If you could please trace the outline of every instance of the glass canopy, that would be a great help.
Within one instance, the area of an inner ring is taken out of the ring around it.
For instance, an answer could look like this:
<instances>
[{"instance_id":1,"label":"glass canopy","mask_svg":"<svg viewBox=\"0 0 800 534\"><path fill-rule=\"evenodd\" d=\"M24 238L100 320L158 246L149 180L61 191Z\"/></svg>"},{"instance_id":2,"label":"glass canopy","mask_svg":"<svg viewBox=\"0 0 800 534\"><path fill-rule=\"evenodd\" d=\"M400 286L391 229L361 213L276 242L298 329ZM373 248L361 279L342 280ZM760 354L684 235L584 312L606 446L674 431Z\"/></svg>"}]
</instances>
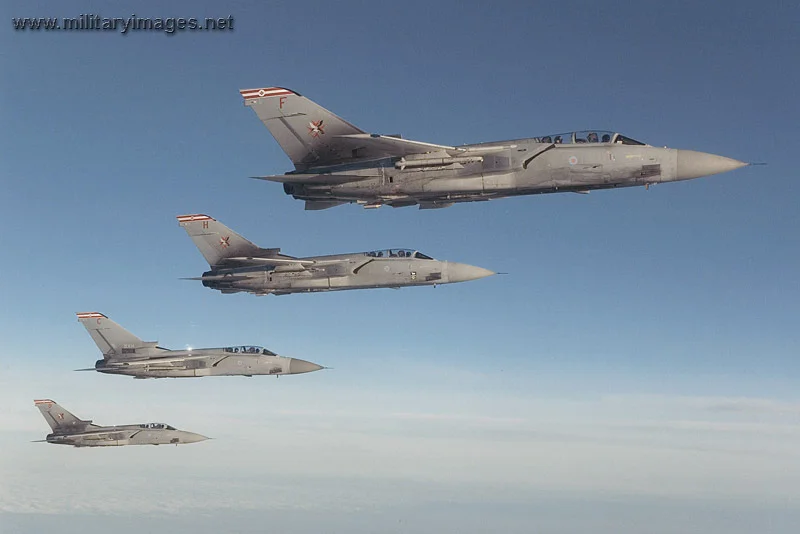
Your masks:
<instances>
[{"instance_id":1,"label":"glass canopy","mask_svg":"<svg viewBox=\"0 0 800 534\"><path fill-rule=\"evenodd\" d=\"M224 352L240 354L261 354L265 355L276 356L276 354L262 347L258 346L235 346L233 347L225 347L223 350Z\"/></svg>"},{"instance_id":2,"label":"glass canopy","mask_svg":"<svg viewBox=\"0 0 800 534\"><path fill-rule=\"evenodd\" d=\"M646 144L615 132L600 130L586 130L555 134L535 138L536 142L544 143L567 144L596 143L609 144L642 145Z\"/></svg>"},{"instance_id":3,"label":"glass canopy","mask_svg":"<svg viewBox=\"0 0 800 534\"><path fill-rule=\"evenodd\" d=\"M378 258L408 258L425 259L429 260L434 259L420 252L409 249L386 249L382 250L377 250L364 253L366 256Z\"/></svg>"},{"instance_id":4,"label":"glass canopy","mask_svg":"<svg viewBox=\"0 0 800 534\"><path fill-rule=\"evenodd\" d=\"M171 430L177 430L173 427L162 423L150 423L146 424L139 424L140 428L147 429Z\"/></svg>"}]
</instances>

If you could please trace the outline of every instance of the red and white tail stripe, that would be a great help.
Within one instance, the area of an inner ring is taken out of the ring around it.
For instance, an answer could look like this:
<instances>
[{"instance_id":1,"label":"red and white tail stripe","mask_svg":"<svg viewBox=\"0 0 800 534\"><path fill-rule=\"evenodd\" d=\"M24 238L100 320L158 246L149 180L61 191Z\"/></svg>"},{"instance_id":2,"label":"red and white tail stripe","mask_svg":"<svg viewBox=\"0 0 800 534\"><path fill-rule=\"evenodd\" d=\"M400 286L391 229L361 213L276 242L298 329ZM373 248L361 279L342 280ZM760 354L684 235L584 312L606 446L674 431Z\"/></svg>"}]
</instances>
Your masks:
<instances>
[{"instance_id":1,"label":"red and white tail stripe","mask_svg":"<svg viewBox=\"0 0 800 534\"><path fill-rule=\"evenodd\" d=\"M270 87L268 88L246 89L239 90L245 101L252 99L267 97L294 95L298 94L288 89L277 87Z\"/></svg>"},{"instance_id":2,"label":"red and white tail stripe","mask_svg":"<svg viewBox=\"0 0 800 534\"><path fill-rule=\"evenodd\" d=\"M96 318L107 318L106 316L98 312L80 312L76 314L79 319Z\"/></svg>"},{"instance_id":3,"label":"red and white tail stripe","mask_svg":"<svg viewBox=\"0 0 800 534\"><path fill-rule=\"evenodd\" d=\"M41 399L39 400L34 400L35 405L46 404L55 404L53 400L45 399Z\"/></svg>"},{"instance_id":4,"label":"red and white tail stripe","mask_svg":"<svg viewBox=\"0 0 800 534\"><path fill-rule=\"evenodd\" d=\"M191 214L189 215L182 215L176 217L179 223L182 223L196 221L205 221L214 220L213 218L207 215L201 214Z\"/></svg>"}]
</instances>

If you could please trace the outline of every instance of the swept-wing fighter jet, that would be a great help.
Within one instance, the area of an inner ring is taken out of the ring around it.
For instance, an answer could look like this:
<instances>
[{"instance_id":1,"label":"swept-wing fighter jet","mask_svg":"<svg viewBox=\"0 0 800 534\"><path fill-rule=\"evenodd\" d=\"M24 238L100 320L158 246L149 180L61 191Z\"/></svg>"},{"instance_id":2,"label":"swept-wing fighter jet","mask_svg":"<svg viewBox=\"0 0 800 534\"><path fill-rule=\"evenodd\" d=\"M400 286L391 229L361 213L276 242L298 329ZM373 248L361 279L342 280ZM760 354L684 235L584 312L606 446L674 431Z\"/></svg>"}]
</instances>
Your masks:
<instances>
[{"instance_id":1,"label":"swept-wing fighter jet","mask_svg":"<svg viewBox=\"0 0 800 534\"><path fill-rule=\"evenodd\" d=\"M199 434L178 430L171 426L161 423L154 423L113 426L102 426L93 424L91 420L81 420L52 400L34 400L34 402L52 429L52 433L48 434L43 442L80 447L177 444L193 443L210 439Z\"/></svg>"},{"instance_id":2,"label":"swept-wing fighter jet","mask_svg":"<svg viewBox=\"0 0 800 534\"><path fill-rule=\"evenodd\" d=\"M402 139L399 135L370 134L351 124L310 100L289 89L272 87L241 90L245 105L252 108L294 164L295 170L282 175L254 177L260 179L283 183L285 193L305 202L305 210L320 210L348 203L358 203L367 208L376 208L385 204L395 207L419 205L420 209L442 208L457 203L524 195L561 192L587 193L592 190L637 186L692 179L737 169L748 164L729 158L695 151L653 147L616 132L595 130L554 134L531 138L457 146L441 145Z\"/></svg>"},{"instance_id":3,"label":"swept-wing fighter jet","mask_svg":"<svg viewBox=\"0 0 800 534\"><path fill-rule=\"evenodd\" d=\"M320 370L322 366L301 359L279 356L265 348L257 346L234 346L218 348L171 350L158 346L157 342L144 342L101 313L95 312L84 312L76 315L103 354L103 359L96 361L95 367L78 371L96 371L104 373L126 375L138 378L275 375L299 374Z\"/></svg>"},{"instance_id":4,"label":"swept-wing fighter jet","mask_svg":"<svg viewBox=\"0 0 800 534\"><path fill-rule=\"evenodd\" d=\"M208 215L195 214L177 216L178 220L212 268L201 277L188 279L202 281L204 286L226 293L249 292L257 295L302 293L339 290L378 288L397 288L407 286L434 285L473 280L496 274L489 270L469 265L436 260L418 251L410 249L391 249L335 255L298 258L281 254L279 248L262 249Z\"/></svg>"}]
</instances>

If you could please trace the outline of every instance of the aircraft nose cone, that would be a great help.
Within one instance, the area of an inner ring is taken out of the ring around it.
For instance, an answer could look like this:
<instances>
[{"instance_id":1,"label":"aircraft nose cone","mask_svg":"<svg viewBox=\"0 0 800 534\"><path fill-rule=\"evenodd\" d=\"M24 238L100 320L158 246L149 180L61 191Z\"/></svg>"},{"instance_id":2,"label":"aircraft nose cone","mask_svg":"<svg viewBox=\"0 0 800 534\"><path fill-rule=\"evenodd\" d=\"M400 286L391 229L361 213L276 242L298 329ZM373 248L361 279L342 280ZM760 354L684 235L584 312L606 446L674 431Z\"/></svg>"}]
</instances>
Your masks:
<instances>
[{"instance_id":1,"label":"aircraft nose cone","mask_svg":"<svg viewBox=\"0 0 800 534\"><path fill-rule=\"evenodd\" d=\"M726 172L740 168L749 164L734 159L707 153L688 150L677 150L677 180L685 180Z\"/></svg>"},{"instance_id":2,"label":"aircraft nose cone","mask_svg":"<svg viewBox=\"0 0 800 534\"><path fill-rule=\"evenodd\" d=\"M448 265L449 282L459 282L475 280L497 274L494 272L480 267L464 264L456 263L452 263Z\"/></svg>"},{"instance_id":3,"label":"aircraft nose cone","mask_svg":"<svg viewBox=\"0 0 800 534\"><path fill-rule=\"evenodd\" d=\"M323 367L317 364L300 359L292 358L289 364L289 374L298 374L311 372L319 370L323 368Z\"/></svg>"},{"instance_id":4,"label":"aircraft nose cone","mask_svg":"<svg viewBox=\"0 0 800 534\"><path fill-rule=\"evenodd\" d=\"M198 434L190 432L185 432L181 439L181 442L186 443L193 443L207 440L211 438Z\"/></svg>"}]
</instances>

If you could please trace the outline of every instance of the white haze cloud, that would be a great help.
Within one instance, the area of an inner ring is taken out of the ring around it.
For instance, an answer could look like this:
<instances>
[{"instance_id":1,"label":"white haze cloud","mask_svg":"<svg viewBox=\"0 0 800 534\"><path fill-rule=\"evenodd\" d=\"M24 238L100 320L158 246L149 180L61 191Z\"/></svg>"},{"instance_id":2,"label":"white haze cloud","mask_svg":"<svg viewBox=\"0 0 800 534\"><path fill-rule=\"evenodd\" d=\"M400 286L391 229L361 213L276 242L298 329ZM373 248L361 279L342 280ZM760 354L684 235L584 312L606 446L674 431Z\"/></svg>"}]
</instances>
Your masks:
<instances>
[{"instance_id":1,"label":"white haze cloud","mask_svg":"<svg viewBox=\"0 0 800 534\"><path fill-rule=\"evenodd\" d=\"M516 502L538 492L603 497L624 496L701 500L732 499L779 503L792 509L800 508L800 459L797 403L781 399L635 395L619 395L581 399L498 393L490 398L469 391L438 393L404 389L352 391L335 389L309 375L303 388L290 381L243 380L193 381L136 382L137 396L119 392L134 382L92 375L77 379L62 399L61 374L28 374L0 375L0 451L0 512L44 514L124 514L133 510L158 514L184 514L212 510L379 510L397 503L422 504L441 501ZM157 420L214 437L212 441L177 447L131 447L107 449L76 449L29 442L43 437L49 429L31 401L42 396L52 396L77 415L107 424ZM304 394L309 386L316 390L313 399ZM79 388L82 379L93 387Z\"/></svg>"}]
</instances>

